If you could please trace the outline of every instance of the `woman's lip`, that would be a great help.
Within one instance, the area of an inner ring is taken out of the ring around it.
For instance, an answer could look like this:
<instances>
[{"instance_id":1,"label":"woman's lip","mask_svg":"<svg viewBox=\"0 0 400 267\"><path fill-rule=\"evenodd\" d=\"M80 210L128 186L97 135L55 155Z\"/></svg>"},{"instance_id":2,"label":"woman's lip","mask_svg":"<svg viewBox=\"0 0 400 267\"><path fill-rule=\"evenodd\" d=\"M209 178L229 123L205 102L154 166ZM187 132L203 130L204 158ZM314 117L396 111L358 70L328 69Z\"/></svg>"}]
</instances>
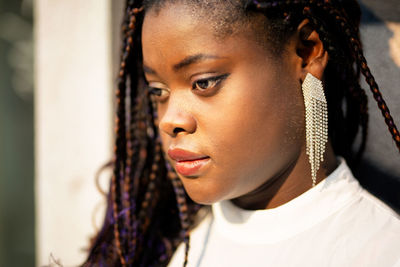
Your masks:
<instances>
[{"instance_id":1,"label":"woman's lip","mask_svg":"<svg viewBox=\"0 0 400 267\"><path fill-rule=\"evenodd\" d=\"M193 152L179 148L172 148L167 151L170 158L175 161L175 168L178 173L184 176L192 176L198 173L201 168L209 163L210 157L203 154Z\"/></svg>"},{"instance_id":2,"label":"woman's lip","mask_svg":"<svg viewBox=\"0 0 400 267\"><path fill-rule=\"evenodd\" d=\"M168 154L171 159L177 161L177 162L186 161L192 161L204 159L209 158L208 156L200 154L186 150L178 148L168 149Z\"/></svg>"},{"instance_id":3,"label":"woman's lip","mask_svg":"<svg viewBox=\"0 0 400 267\"><path fill-rule=\"evenodd\" d=\"M175 168L178 173L184 176L192 176L196 174L200 169L201 168L209 163L210 159L209 157L205 157L207 158L195 159L196 160L177 161L175 164Z\"/></svg>"}]
</instances>

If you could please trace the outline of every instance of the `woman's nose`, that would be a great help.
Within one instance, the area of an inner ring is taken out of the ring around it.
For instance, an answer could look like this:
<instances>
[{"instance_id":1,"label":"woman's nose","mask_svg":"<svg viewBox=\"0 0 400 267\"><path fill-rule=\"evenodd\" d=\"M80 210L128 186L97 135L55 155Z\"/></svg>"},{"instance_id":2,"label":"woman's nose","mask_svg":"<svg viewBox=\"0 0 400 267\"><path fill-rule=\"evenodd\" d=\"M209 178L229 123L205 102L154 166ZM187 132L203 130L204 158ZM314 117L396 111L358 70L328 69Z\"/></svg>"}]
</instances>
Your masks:
<instances>
[{"instance_id":1,"label":"woman's nose","mask_svg":"<svg viewBox=\"0 0 400 267\"><path fill-rule=\"evenodd\" d=\"M188 111L187 104L183 105L183 101L173 101L170 99L168 106L165 112L161 117L159 123L159 127L161 131L167 134L172 137L176 137L179 133L185 133L190 134L195 132L197 126L196 121L189 110ZM178 102L182 103L182 105L180 105Z\"/></svg>"}]
</instances>

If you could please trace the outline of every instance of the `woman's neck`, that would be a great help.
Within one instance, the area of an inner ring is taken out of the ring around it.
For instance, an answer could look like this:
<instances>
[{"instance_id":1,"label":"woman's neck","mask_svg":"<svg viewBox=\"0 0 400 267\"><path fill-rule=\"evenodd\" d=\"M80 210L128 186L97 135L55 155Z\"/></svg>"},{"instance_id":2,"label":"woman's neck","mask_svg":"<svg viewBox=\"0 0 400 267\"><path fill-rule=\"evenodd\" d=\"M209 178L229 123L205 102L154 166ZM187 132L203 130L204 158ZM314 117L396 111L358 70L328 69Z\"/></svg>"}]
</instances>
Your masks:
<instances>
[{"instance_id":1,"label":"woman's neck","mask_svg":"<svg viewBox=\"0 0 400 267\"><path fill-rule=\"evenodd\" d=\"M283 171L272 178L255 190L243 196L230 200L236 205L244 209L252 210L276 208L290 201L308 190L312 188L311 170L308 155L307 156L304 149L299 157L289 164ZM324 159L317 174L317 183L318 183L327 177L337 166L337 161L330 142L328 142Z\"/></svg>"}]
</instances>

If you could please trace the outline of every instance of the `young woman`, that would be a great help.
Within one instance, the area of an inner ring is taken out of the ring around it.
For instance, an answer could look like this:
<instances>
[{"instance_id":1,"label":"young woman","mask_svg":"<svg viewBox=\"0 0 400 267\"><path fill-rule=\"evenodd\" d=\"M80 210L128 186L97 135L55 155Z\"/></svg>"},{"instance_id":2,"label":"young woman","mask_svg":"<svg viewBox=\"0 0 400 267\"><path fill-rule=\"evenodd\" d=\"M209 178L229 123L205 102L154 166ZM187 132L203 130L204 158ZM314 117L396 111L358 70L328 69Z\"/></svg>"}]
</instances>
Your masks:
<instances>
[{"instance_id":1,"label":"young woman","mask_svg":"<svg viewBox=\"0 0 400 267\"><path fill-rule=\"evenodd\" d=\"M360 187L347 166L356 164L365 148L368 120L366 95L359 83L360 74L365 77L396 145L400 150L400 136L363 55L359 34L360 9L355 0L224 1L162 0L129 1L123 26L124 42L118 83L115 158L107 212L103 228L95 239L85 266L393 266L400 263L400 219L393 211ZM352 146L358 132L362 138L359 148Z\"/></svg>"}]
</instances>

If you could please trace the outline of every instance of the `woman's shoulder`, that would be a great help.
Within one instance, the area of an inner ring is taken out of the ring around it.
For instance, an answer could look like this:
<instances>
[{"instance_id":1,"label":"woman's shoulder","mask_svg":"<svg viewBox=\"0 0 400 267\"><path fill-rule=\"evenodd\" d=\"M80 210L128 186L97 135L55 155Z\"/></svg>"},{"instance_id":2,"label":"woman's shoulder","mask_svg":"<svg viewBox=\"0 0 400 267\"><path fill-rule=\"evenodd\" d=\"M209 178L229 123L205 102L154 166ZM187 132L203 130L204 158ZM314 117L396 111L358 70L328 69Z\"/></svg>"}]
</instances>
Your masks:
<instances>
[{"instance_id":1,"label":"woman's shoulder","mask_svg":"<svg viewBox=\"0 0 400 267\"><path fill-rule=\"evenodd\" d=\"M400 226L400 214L384 202L371 193L365 189L363 187L363 189L360 193L364 201L365 201L365 205L367 205L376 211L375 217L376 216L380 216L383 218L391 219L392 220Z\"/></svg>"},{"instance_id":2,"label":"woman's shoulder","mask_svg":"<svg viewBox=\"0 0 400 267\"><path fill-rule=\"evenodd\" d=\"M371 234L371 238L373 237L384 242L386 241L380 238L386 234L394 236L396 241L397 247L400 248L400 215L394 210L381 200L363 188L359 193L360 197L359 201L349 206L347 212L349 217L354 219L353 220L354 227L361 227L360 231L363 230ZM390 241L388 237L387 241Z\"/></svg>"},{"instance_id":3,"label":"woman's shoulder","mask_svg":"<svg viewBox=\"0 0 400 267\"><path fill-rule=\"evenodd\" d=\"M349 195L349 201L335 216L336 218L340 218L343 223L348 226L349 231L352 227L355 232L362 232L377 233L389 232L396 233L399 247L400 247L400 215L385 203L361 186L358 181L354 176L344 160L342 160L341 167L343 171L341 176L345 177L346 183L344 183L340 189L340 195ZM347 221L350 224L346 224Z\"/></svg>"},{"instance_id":4,"label":"woman's shoulder","mask_svg":"<svg viewBox=\"0 0 400 267\"><path fill-rule=\"evenodd\" d=\"M400 255L398 252L400 248L400 215L379 199L363 188L359 193L360 197L358 201L354 203L341 213L337 214L336 218L331 218L342 222L339 228L335 233L335 251L340 255L344 254L355 253L351 257L352 266L400 266Z\"/></svg>"},{"instance_id":5,"label":"woman's shoulder","mask_svg":"<svg viewBox=\"0 0 400 267\"><path fill-rule=\"evenodd\" d=\"M361 185L359 184L358 179L356 179L350 169L344 161L344 167L345 173L353 183L357 184L358 189L353 191L348 191L353 193L357 196L352 198L358 201L356 201L347 207L348 211L352 213L357 215L362 218L368 219L369 223L376 226L377 221L383 222L390 223L385 226L391 226L397 229L397 231L400 231L400 214L383 201L370 192ZM377 176L376 179L380 179Z\"/></svg>"}]
</instances>

